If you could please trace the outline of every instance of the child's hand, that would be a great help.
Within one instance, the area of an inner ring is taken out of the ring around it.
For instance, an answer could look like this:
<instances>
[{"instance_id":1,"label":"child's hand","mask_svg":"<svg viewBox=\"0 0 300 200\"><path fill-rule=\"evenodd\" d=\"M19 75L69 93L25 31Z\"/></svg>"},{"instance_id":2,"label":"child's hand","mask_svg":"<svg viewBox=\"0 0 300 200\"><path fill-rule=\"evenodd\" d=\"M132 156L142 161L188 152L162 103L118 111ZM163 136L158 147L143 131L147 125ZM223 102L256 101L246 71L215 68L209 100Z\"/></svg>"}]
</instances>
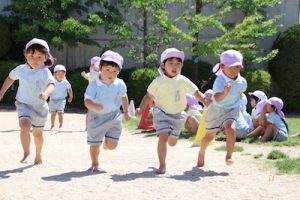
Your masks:
<instances>
[{"instance_id":1,"label":"child's hand","mask_svg":"<svg viewBox=\"0 0 300 200\"><path fill-rule=\"evenodd\" d=\"M143 114L142 113L140 108L136 108L136 111L135 112L136 116Z\"/></svg>"},{"instance_id":2,"label":"child's hand","mask_svg":"<svg viewBox=\"0 0 300 200\"><path fill-rule=\"evenodd\" d=\"M82 75L84 77L86 74L85 70L84 72L83 70L81 73L81 77Z\"/></svg>"},{"instance_id":3,"label":"child's hand","mask_svg":"<svg viewBox=\"0 0 300 200\"><path fill-rule=\"evenodd\" d=\"M73 98L71 97L69 97L68 100L69 103L71 103Z\"/></svg>"},{"instance_id":4,"label":"child's hand","mask_svg":"<svg viewBox=\"0 0 300 200\"><path fill-rule=\"evenodd\" d=\"M230 83L226 83L225 87L224 88L224 92L226 95L230 92L231 88L232 87Z\"/></svg>"},{"instance_id":5,"label":"child's hand","mask_svg":"<svg viewBox=\"0 0 300 200\"><path fill-rule=\"evenodd\" d=\"M103 110L103 108L104 108L102 104L95 104L94 107L94 109L98 111Z\"/></svg>"},{"instance_id":6,"label":"child's hand","mask_svg":"<svg viewBox=\"0 0 300 200\"><path fill-rule=\"evenodd\" d=\"M45 100L43 101L47 100L48 96L45 92L44 92L40 94L39 97L40 100Z\"/></svg>"},{"instance_id":7,"label":"child's hand","mask_svg":"<svg viewBox=\"0 0 300 200\"><path fill-rule=\"evenodd\" d=\"M129 112L124 112L124 117L126 121L129 121L131 118L131 116Z\"/></svg>"}]
</instances>

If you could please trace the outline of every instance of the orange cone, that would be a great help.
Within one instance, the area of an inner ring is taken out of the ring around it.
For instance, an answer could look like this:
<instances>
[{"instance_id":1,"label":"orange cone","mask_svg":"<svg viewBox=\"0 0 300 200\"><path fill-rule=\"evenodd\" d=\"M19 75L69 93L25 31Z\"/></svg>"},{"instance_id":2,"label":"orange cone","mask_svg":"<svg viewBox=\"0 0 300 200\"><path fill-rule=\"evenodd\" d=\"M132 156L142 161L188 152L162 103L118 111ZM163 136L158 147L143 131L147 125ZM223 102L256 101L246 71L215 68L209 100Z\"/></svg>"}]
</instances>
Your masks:
<instances>
[{"instance_id":1,"label":"orange cone","mask_svg":"<svg viewBox=\"0 0 300 200\"><path fill-rule=\"evenodd\" d=\"M150 111L150 107L148 104L147 106L144 110L142 114L142 116L140 120L140 122L138 126L138 130L139 129L151 130L154 129L153 124L153 122L147 122L146 119Z\"/></svg>"}]
</instances>

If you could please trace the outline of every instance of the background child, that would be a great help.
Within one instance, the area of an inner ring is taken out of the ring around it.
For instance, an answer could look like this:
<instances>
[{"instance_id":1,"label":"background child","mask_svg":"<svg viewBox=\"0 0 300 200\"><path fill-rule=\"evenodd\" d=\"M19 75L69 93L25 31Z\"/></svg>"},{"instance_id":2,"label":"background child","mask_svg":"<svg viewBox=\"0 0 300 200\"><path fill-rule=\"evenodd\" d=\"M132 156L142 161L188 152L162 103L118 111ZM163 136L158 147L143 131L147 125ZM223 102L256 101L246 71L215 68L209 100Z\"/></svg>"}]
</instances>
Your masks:
<instances>
[{"instance_id":1,"label":"background child","mask_svg":"<svg viewBox=\"0 0 300 200\"><path fill-rule=\"evenodd\" d=\"M247 134L249 134L250 131L253 130L253 125L250 114L246 112L247 100L247 99L245 95L246 94L242 94L242 95L240 103L240 109L239 116L236 122L236 139L240 139L239 140L246 138Z\"/></svg>"},{"instance_id":2,"label":"background child","mask_svg":"<svg viewBox=\"0 0 300 200\"><path fill-rule=\"evenodd\" d=\"M240 71L243 66L243 58L240 52L233 50L227 50L221 54L220 59L220 63L214 66L213 72L218 76L215 80L213 86L213 102L208 108L205 120L206 128L206 134L202 141L201 146L198 157L198 166L204 166L205 156L205 151L208 145L214 138L217 132L225 128L226 140L227 152L225 160L227 165L233 164L232 154L235 142L235 122L239 115L239 111L241 94L246 90L247 86L247 81L240 75Z\"/></svg>"},{"instance_id":3,"label":"background child","mask_svg":"<svg viewBox=\"0 0 300 200\"><path fill-rule=\"evenodd\" d=\"M190 133L195 134L196 134L202 114L201 115L202 110L202 106L199 103L196 97L192 95L188 94L187 93L186 99L187 97L187 106L185 110L187 113L187 117L184 126Z\"/></svg>"},{"instance_id":4,"label":"background child","mask_svg":"<svg viewBox=\"0 0 300 200\"><path fill-rule=\"evenodd\" d=\"M23 157L20 162L22 163L26 163L30 152L30 128L33 127L32 131L36 148L36 155L34 163L35 165L42 164L42 158L41 154L43 143L43 128L47 120L48 113L49 109L46 100L50 94L54 91L54 85L55 81L48 67L52 66L53 62L53 59L50 53L49 47L46 41L40 39L34 38L26 44L24 52L26 63L18 66L10 72L3 85L0 91L0 101L8 88L12 85L15 80L19 80L19 86L16 97L16 101L15 103L18 114L20 129L20 137L23 149Z\"/></svg>"},{"instance_id":5,"label":"background child","mask_svg":"<svg viewBox=\"0 0 300 200\"><path fill-rule=\"evenodd\" d=\"M111 150L116 149L121 132L122 126L122 115L120 111L120 106L122 105L126 121L130 119L128 104L128 98L126 92L126 86L122 79L116 78L122 68L123 62L123 58L117 53L109 50L103 53L100 65L100 75L88 85L85 94L85 106L89 109L87 128L87 141L90 146L91 168L90 166L89 171L94 172L98 171L99 162L98 159L100 151L100 146L102 143L104 137L106 137L102 148Z\"/></svg>"},{"instance_id":6,"label":"background child","mask_svg":"<svg viewBox=\"0 0 300 200\"><path fill-rule=\"evenodd\" d=\"M73 94L71 86L69 82L66 78L66 70L65 66L61 65L56 65L54 69L55 87L55 88L54 92L50 95L49 108L51 115L51 128L49 129L53 129L55 124L56 113L58 113L59 124L59 128L62 128L63 124L63 116L66 103L66 97L69 96L68 99L68 103L72 102L73 96Z\"/></svg>"},{"instance_id":7,"label":"background child","mask_svg":"<svg viewBox=\"0 0 300 200\"><path fill-rule=\"evenodd\" d=\"M265 100L258 105L256 110L260 112L259 122L259 126L254 130L250 133L247 136L257 138L261 137L259 141L267 141L271 140L278 141L284 141L288 140L288 126L283 112L282 111L283 106L283 102L280 98L276 97L272 97L267 100Z\"/></svg>"},{"instance_id":8,"label":"background child","mask_svg":"<svg viewBox=\"0 0 300 200\"><path fill-rule=\"evenodd\" d=\"M142 100L140 106L137 110L137 114L141 114L147 105L154 99L156 106L153 111L154 125L159 138L158 143L157 150L159 161L159 167L157 171L158 174L162 174L166 172L166 167L167 143L171 146L175 146L181 130L183 128L186 117L184 110L186 106L186 94L194 94L199 101L204 102L204 95L198 90L197 86L184 76L180 74L183 64L184 56L184 52L178 50L174 48L167 48L161 55L161 64L159 70L161 75L151 82L147 90L147 93Z\"/></svg>"},{"instance_id":9,"label":"background child","mask_svg":"<svg viewBox=\"0 0 300 200\"><path fill-rule=\"evenodd\" d=\"M99 69L101 57L95 56L92 59L91 57L90 63L89 72L87 73L84 71L81 72L81 76L83 77L90 82L98 77L99 77Z\"/></svg>"},{"instance_id":10,"label":"background child","mask_svg":"<svg viewBox=\"0 0 300 200\"><path fill-rule=\"evenodd\" d=\"M267 96L266 95L263 91L257 90L253 92L249 92L248 94L250 95L250 102L253 109L252 109L251 113L251 117L254 129L255 128L260 124L258 122L259 114L256 109L257 104L261 101L263 100L267 100Z\"/></svg>"}]
</instances>

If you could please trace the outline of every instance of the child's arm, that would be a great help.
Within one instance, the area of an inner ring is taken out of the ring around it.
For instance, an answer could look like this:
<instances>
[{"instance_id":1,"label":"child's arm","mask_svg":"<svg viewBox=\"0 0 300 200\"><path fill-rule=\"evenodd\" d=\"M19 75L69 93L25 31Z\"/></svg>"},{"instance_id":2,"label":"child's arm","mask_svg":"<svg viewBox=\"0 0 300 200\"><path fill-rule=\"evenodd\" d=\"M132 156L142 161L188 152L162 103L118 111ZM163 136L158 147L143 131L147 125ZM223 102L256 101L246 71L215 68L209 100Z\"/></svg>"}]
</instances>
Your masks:
<instances>
[{"instance_id":1,"label":"child's arm","mask_svg":"<svg viewBox=\"0 0 300 200\"><path fill-rule=\"evenodd\" d=\"M72 102L73 96L73 92L71 86L68 90L68 94L69 98L68 96L68 101L69 103Z\"/></svg>"},{"instance_id":2,"label":"child's arm","mask_svg":"<svg viewBox=\"0 0 300 200\"><path fill-rule=\"evenodd\" d=\"M98 111L103 110L103 105L101 104L97 104L93 102L89 99L85 99L84 101L84 105L85 105L87 109L92 110L96 110Z\"/></svg>"},{"instance_id":3,"label":"child's arm","mask_svg":"<svg viewBox=\"0 0 300 200\"><path fill-rule=\"evenodd\" d=\"M86 72L84 71L82 71L81 74L81 76L87 80L88 80L88 76Z\"/></svg>"},{"instance_id":4,"label":"child's arm","mask_svg":"<svg viewBox=\"0 0 300 200\"><path fill-rule=\"evenodd\" d=\"M205 105L206 101L205 99L205 95L201 92L198 90L196 90L194 94L194 95L199 101Z\"/></svg>"},{"instance_id":5,"label":"child's arm","mask_svg":"<svg viewBox=\"0 0 300 200\"><path fill-rule=\"evenodd\" d=\"M266 114L267 110L266 112L267 105L268 104L266 104L260 113L259 117L258 121L259 119L259 125L265 127L271 123L269 122L268 122L266 118Z\"/></svg>"},{"instance_id":6,"label":"child's arm","mask_svg":"<svg viewBox=\"0 0 300 200\"><path fill-rule=\"evenodd\" d=\"M5 80L0 91L0 101L1 101L4 95L8 89L14 82L15 81L8 76Z\"/></svg>"},{"instance_id":7,"label":"child's arm","mask_svg":"<svg viewBox=\"0 0 300 200\"><path fill-rule=\"evenodd\" d=\"M136 109L136 113L137 115L141 115L148 104L150 104L153 100L153 95L151 95L151 94L147 92L147 93L143 98L140 104L139 108Z\"/></svg>"},{"instance_id":8,"label":"child's arm","mask_svg":"<svg viewBox=\"0 0 300 200\"><path fill-rule=\"evenodd\" d=\"M48 84L46 90L42 93L39 95L39 99L43 100L47 100L47 99L53 92L55 88L54 84L53 83L49 83L51 84Z\"/></svg>"},{"instance_id":9,"label":"child's arm","mask_svg":"<svg viewBox=\"0 0 300 200\"><path fill-rule=\"evenodd\" d=\"M217 102L220 102L221 101L227 96L231 89L231 85L230 83L226 83L225 87L224 88L223 92L219 92L214 94L214 97Z\"/></svg>"},{"instance_id":10,"label":"child's arm","mask_svg":"<svg viewBox=\"0 0 300 200\"><path fill-rule=\"evenodd\" d=\"M131 118L129 111L129 102L127 94L126 96L122 97L122 106L124 114L125 120L130 120Z\"/></svg>"}]
</instances>

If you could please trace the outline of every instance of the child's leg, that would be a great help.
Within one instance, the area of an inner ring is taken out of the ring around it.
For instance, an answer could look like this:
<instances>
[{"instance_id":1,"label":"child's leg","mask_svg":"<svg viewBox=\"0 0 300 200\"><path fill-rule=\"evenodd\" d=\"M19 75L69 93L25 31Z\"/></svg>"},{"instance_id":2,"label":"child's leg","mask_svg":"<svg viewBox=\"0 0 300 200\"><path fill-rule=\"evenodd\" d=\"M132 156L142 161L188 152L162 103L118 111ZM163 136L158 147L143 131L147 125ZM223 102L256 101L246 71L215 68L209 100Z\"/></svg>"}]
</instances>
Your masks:
<instances>
[{"instance_id":1,"label":"child's leg","mask_svg":"<svg viewBox=\"0 0 300 200\"><path fill-rule=\"evenodd\" d=\"M103 147L106 151L108 149L109 150L113 150L117 147L118 143L117 141L107 140L106 139L103 145Z\"/></svg>"},{"instance_id":2,"label":"child's leg","mask_svg":"<svg viewBox=\"0 0 300 200\"><path fill-rule=\"evenodd\" d=\"M41 128L37 128L39 129L33 129L34 143L35 141L36 151L36 155L34 163L35 165L39 165L42 164L42 157L41 155L43 143L44 139L43 141L43 133Z\"/></svg>"},{"instance_id":3,"label":"child's leg","mask_svg":"<svg viewBox=\"0 0 300 200\"><path fill-rule=\"evenodd\" d=\"M55 124L56 112L52 112L51 115L51 128L49 129L53 129Z\"/></svg>"},{"instance_id":4,"label":"child's leg","mask_svg":"<svg viewBox=\"0 0 300 200\"><path fill-rule=\"evenodd\" d=\"M235 121L233 120L227 120L224 124L225 131L226 137L226 146L227 152L225 160L226 160L226 164L229 165L233 164L232 155L234 148L236 138L235 133Z\"/></svg>"},{"instance_id":5,"label":"child's leg","mask_svg":"<svg viewBox=\"0 0 300 200\"><path fill-rule=\"evenodd\" d=\"M277 131L276 125L275 127L273 124L271 124L267 126L263 135L261 139L262 142L272 140L270 139L274 138L275 134Z\"/></svg>"},{"instance_id":6,"label":"child's leg","mask_svg":"<svg viewBox=\"0 0 300 200\"><path fill-rule=\"evenodd\" d=\"M167 148L168 136L169 138L168 133L161 133L157 136L159 136L159 139L157 148L157 152L159 160L159 167L157 171L155 171L159 174L164 174L166 171L166 163L165 163L167 151Z\"/></svg>"},{"instance_id":7,"label":"child's leg","mask_svg":"<svg viewBox=\"0 0 300 200\"><path fill-rule=\"evenodd\" d=\"M185 127L185 128L189 130L190 133L195 134L196 134L199 124L198 120L193 116L188 116L186 120Z\"/></svg>"},{"instance_id":8,"label":"child's leg","mask_svg":"<svg viewBox=\"0 0 300 200\"><path fill-rule=\"evenodd\" d=\"M19 121L20 129L20 137L23 150L23 157L20 162L23 163L27 163L27 160L26 160L30 153L30 130L31 124L30 120L26 119L24 119Z\"/></svg>"},{"instance_id":9,"label":"child's leg","mask_svg":"<svg viewBox=\"0 0 300 200\"><path fill-rule=\"evenodd\" d=\"M265 128L261 126L258 126L257 128L250 132L247 136L248 137L252 137L257 138L263 135L263 133L265 130Z\"/></svg>"},{"instance_id":10,"label":"child's leg","mask_svg":"<svg viewBox=\"0 0 300 200\"><path fill-rule=\"evenodd\" d=\"M59 112L58 114L59 124L59 128L62 128L63 122L63 117L64 113L63 112Z\"/></svg>"},{"instance_id":11,"label":"child's leg","mask_svg":"<svg viewBox=\"0 0 300 200\"><path fill-rule=\"evenodd\" d=\"M200 146L200 150L198 156L197 166L202 167L204 166L205 160L205 151L210 142L215 138L216 133L214 132L212 133L206 133L202 141Z\"/></svg>"},{"instance_id":12,"label":"child's leg","mask_svg":"<svg viewBox=\"0 0 300 200\"><path fill-rule=\"evenodd\" d=\"M98 145L91 145L90 148L90 153L91 163L92 161L91 167L87 170L92 172L96 172L100 169L98 169L99 165L98 157L99 157L100 150L100 146Z\"/></svg>"}]
</instances>

